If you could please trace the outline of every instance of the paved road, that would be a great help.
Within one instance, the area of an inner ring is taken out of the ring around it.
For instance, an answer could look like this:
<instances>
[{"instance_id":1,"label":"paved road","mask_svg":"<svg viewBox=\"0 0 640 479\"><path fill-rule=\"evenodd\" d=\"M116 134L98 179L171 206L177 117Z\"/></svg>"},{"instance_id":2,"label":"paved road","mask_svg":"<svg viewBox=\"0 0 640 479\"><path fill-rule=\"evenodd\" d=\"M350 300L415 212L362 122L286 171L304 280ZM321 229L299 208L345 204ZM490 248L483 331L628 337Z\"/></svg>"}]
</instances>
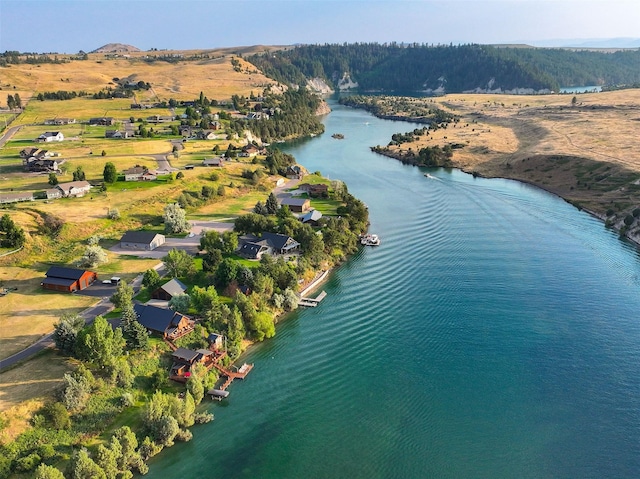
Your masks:
<instances>
[{"instance_id":1,"label":"paved road","mask_svg":"<svg viewBox=\"0 0 640 479\"><path fill-rule=\"evenodd\" d=\"M5 145L8 140L10 140L13 135L22 128L22 125L18 126L16 126L8 128L4 134L0 138L0 148L1 148Z\"/></svg>"}]
</instances>

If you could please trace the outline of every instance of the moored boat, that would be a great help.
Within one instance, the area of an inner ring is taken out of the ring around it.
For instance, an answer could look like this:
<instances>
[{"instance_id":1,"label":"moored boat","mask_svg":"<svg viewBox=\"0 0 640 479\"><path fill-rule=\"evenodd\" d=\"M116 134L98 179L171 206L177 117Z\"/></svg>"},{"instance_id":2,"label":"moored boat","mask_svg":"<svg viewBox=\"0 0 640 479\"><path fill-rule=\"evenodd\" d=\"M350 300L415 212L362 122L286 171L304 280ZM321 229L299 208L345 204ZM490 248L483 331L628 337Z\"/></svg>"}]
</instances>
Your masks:
<instances>
[{"instance_id":1,"label":"moored boat","mask_svg":"<svg viewBox=\"0 0 640 479\"><path fill-rule=\"evenodd\" d=\"M365 234L360 236L360 240L361 244L367 246L376 246L380 245L380 240L377 234Z\"/></svg>"}]
</instances>

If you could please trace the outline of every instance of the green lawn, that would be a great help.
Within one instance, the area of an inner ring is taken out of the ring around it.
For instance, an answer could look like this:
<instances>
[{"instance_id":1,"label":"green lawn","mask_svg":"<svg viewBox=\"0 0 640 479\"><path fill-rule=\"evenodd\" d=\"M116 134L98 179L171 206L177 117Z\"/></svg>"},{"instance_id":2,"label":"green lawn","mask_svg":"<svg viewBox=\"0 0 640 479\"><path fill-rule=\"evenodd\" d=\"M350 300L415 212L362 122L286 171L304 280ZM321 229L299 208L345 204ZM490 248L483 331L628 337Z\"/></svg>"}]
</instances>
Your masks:
<instances>
[{"instance_id":1,"label":"green lawn","mask_svg":"<svg viewBox=\"0 0 640 479\"><path fill-rule=\"evenodd\" d=\"M322 213L324 215L333 216L337 215L337 208L343 205L343 203L337 200L328 199L312 198L311 201L311 206Z\"/></svg>"}]
</instances>

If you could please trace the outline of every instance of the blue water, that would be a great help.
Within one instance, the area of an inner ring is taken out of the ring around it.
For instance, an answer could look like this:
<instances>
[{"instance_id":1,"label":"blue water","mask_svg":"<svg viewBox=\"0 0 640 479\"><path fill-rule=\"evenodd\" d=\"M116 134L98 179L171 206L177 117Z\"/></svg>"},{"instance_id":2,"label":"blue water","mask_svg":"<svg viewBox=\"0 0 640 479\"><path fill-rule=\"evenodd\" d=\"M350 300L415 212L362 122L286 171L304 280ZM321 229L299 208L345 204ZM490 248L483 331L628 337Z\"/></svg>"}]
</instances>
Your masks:
<instances>
[{"instance_id":1,"label":"blue water","mask_svg":"<svg viewBox=\"0 0 640 479\"><path fill-rule=\"evenodd\" d=\"M512 181L475 178L455 170L422 170L370 153L368 146L387 143L392 133L412 130L411 124L378 120L364 112L333 104L324 135L286 147L308 169L346 182L350 191L369 205L372 231L383 239L380 247L363 249L334 272L323 288L329 294L320 307L297 311L279 324L276 337L251 349L243 360L256 364L246 381L232 384L228 401L210 406L216 421L193 428L194 440L169 449L151 462L150 478L637 478L640 474L640 294L640 264L637 251L591 217L541 190ZM331 139L332 132L345 134L345 140Z\"/></svg>"}]
</instances>

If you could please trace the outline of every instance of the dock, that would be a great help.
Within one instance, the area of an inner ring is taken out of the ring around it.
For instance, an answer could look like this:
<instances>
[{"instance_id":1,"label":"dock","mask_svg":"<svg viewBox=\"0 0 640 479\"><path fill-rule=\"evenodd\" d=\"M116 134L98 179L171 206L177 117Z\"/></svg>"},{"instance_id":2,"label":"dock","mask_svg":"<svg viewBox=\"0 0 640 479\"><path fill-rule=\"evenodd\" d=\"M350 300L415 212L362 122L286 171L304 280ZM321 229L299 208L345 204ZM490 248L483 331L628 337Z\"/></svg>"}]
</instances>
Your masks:
<instances>
[{"instance_id":1,"label":"dock","mask_svg":"<svg viewBox=\"0 0 640 479\"><path fill-rule=\"evenodd\" d=\"M252 369L254 365L253 363L249 364L245 363L239 368L235 371L231 371L226 369L216 362L213 366L224 376L228 379L217 389L221 391L225 391L233 381L235 379L244 379Z\"/></svg>"},{"instance_id":2,"label":"dock","mask_svg":"<svg viewBox=\"0 0 640 479\"><path fill-rule=\"evenodd\" d=\"M299 306L310 307L314 307L318 306L321 301L327 296L327 294L324 290L315 298L307 298L301 297L298 303Z\"/></svg>"}]
</instances>

